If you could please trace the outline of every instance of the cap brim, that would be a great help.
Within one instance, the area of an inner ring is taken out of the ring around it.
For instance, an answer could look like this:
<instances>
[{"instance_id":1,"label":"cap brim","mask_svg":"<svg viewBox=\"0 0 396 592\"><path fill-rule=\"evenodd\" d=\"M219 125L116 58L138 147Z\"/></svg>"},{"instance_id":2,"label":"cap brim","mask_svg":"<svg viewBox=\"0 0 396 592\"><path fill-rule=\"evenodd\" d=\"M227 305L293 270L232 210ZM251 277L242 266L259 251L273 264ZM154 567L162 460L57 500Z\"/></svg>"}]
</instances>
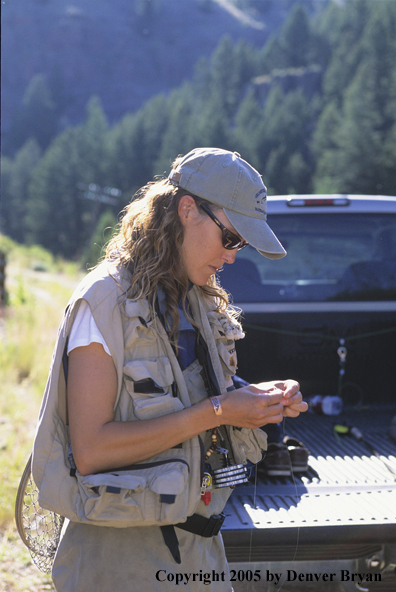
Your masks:
<instances>
[{"instance_id":1,"label":"cap brim","mask_svg":"<svg viewBox=\"0 0 396 592\"><path fill-rule=\"evenodd\" d=\"M224 212L236 231L252 246L257 249L260 254L270 259L279 259L285 256L287 253L273 232L268 225L263 219L246 216L224 208Z\"/></svg>"}]
</instances>

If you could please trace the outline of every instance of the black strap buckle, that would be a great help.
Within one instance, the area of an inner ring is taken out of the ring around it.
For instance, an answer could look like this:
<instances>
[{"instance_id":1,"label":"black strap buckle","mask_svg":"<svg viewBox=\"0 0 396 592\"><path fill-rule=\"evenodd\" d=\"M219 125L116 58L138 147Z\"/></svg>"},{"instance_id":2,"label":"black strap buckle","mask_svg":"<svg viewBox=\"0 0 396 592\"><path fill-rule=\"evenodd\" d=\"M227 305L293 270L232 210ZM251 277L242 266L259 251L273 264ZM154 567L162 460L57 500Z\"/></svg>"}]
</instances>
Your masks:
<instances>
[{"instance_id":1,"label":"black strap buckle","mask_svg":"<svg viewBox=\"0 0 396 592\"><path fill-rule=\"evenodd\" d=\"M186 522L175 524L174 526L206 538L212 537L218 534L225 519L225 514L221 513L207 518L197 514L194 514L188 517Z\"/></svg>"},{"instance_id":2,"label":"black strap buckle","mask_svg":"<svg viewBox=\"0 0 396 592\"><path fill-rule=\"evenodd\" d=\"M212 537L218 535L226 517L224 513L216 515L212 515L207 521L207 523L200 536L207 537Z\"/></svg>"},{"instance_id":3,"label":"black strap buckle","mask_svg":"<svg viewBox=\"0 0 396 592\"><path fill-rule=\"evenodd\" d=\"M209 518L206 518L197 514L194 514L189 517L186 522L173 525L166 525L160 527L163 535L164 541L170 551L175 562L179 564L181 563L180 551L177 536L175 530L176 527L200 536L207 538L218 535L226 516L223 512L222 514L213 515Z\"/></svg>"}]
</instances>

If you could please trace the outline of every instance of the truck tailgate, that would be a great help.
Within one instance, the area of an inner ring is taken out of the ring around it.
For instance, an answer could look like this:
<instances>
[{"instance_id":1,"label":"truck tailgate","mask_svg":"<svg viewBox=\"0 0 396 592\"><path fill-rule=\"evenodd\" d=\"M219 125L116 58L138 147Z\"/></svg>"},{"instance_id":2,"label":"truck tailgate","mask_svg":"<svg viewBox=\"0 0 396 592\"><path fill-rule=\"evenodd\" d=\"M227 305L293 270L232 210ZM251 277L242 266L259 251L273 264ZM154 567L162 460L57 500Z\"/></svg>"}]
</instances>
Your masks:
<instances>
[{"instance_id":1,"label":"truck tailgate","mask_svg":"<svg viewBox=\"0 0 396 592\"><path fill-rule=\"evenodd\" d=\"M263 477L260 473L252 478L250 483L236 488L225 509L226 517L222 532L229 560L250 561L251 553L256 554L262 546L290 545L294 548L297 541L301 545L312 545L383 544L387 542L396 542L396 443L389 438L387 431L392 418L396 413L396 406L345 409L340 416L321 416L310 412L303 414L296 419L285 419L283 432L302 441L310 449L309 470L305 473L298 473L291 477ZM365 438L359 442L351 436L336 436L333 429L334 423L344 423L359 428ZM366 441L374 448L374 452L367 446ZM285 560L285 547L281 558Z\"/></svg>"}]
</instances>

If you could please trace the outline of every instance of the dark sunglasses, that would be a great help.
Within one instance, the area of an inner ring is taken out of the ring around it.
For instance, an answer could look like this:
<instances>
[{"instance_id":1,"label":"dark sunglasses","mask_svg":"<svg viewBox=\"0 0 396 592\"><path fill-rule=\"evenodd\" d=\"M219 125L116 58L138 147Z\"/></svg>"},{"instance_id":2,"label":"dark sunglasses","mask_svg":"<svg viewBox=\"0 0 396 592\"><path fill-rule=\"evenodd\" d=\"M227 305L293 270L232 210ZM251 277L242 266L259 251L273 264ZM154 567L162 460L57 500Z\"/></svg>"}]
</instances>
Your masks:
<instances>
[{"instance_id":1,"label":"dark sunglasses","mask_svg":"<svg viewBox=\"0 0 396 592\"><path fill-rule=\"evenodd\" d=\"M212 212L207 206L202 203L197 203L203 210L217 225L221 229L222 233L222 243L224 248L228 250L240 250L248 245L248 243L236 235L224 226L216 216Z\"/></svg>"}]
</instances>

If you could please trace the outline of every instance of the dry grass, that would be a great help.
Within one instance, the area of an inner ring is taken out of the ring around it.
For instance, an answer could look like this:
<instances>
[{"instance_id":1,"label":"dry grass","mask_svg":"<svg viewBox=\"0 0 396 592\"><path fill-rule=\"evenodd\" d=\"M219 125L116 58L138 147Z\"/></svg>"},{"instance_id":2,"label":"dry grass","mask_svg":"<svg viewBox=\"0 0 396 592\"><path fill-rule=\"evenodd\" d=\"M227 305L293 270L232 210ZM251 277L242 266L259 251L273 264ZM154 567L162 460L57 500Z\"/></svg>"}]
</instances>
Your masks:
<instances>
[{"instance_id":1,"label":"dry grass","mask_svg":"<svg viewBox=\"0 0 396 592\"><path fill-rule=\"evenodd\" d=\"M32 562L28 549L22 543L14 527L10 526L0 534L0 592L33 592L54 591L50 576L42 573L38 570Z\"/></svg>"},{"instance_id":2,"label":"dry grass","mask_svg":"<svg viewBox=\"0 0 396 592\"><path fill-rule=\"evenodd\" d=\"M31 450L41 399L45 386L58 327L66 304L81 274L77 266L54 260L51 255L37 247L29 248L19 246L0 236L0 250L7 248L6 288L8 293L8 304L0 310L0 592L38 592L44 590L53 590L50 577L40 573L32 563L28 551L19 539L14 524L14 506L16 493L22 472Z\"/></svg>"}]
</instances>

